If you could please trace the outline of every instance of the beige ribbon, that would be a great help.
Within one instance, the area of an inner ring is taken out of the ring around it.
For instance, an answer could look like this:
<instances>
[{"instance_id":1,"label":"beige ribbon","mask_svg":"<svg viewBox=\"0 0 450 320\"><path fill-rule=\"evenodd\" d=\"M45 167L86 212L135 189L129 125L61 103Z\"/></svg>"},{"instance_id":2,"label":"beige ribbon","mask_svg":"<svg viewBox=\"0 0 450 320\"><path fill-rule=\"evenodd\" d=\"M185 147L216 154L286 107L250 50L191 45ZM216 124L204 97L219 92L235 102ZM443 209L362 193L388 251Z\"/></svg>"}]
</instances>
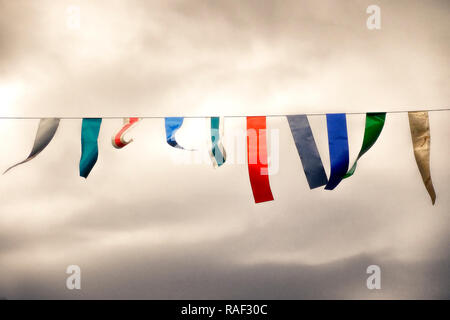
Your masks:
<instances>
[{"instance_id":1,"label":"beige ribbon","mask_svg":"<svg viewBox=\"0 0 450 320\"><path fill-rule=\"evenodd\" d=\"M430 168L430 129L428 112L408 112L411 135L413 144L415 158L425 186L431 198L433 206L437 197L436 196L431 177Z\"/></svg>"}]
</instances>

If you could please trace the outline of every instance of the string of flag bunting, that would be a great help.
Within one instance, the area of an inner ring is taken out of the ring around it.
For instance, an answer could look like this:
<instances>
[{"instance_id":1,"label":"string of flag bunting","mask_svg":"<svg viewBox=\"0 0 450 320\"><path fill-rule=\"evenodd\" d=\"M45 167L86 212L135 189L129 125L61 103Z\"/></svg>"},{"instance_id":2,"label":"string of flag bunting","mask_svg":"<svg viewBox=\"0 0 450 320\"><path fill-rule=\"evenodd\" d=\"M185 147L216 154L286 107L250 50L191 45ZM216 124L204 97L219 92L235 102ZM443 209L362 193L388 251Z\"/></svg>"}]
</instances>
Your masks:
<instances>
[{"instance_id":1,"label":"string of flag bunting","mask_svg":"<svg viewBox=\"0 0 450 320\"><path fill-rule=\"evenodd\" d=\"M342 180L351 177L355 172L358 162L365 153L375 144L383 129L386 119L386 113L397 113L408 112L408 116L414 154L417 165L424 184L434 206L436 199L436 194L431 177L430 164L430 138L429 111L446 111L450 109L434 109L436 110L410 111L373 112L366 113L365 127L362 145L355 162L349 168L349 150L346 114L364 114L359 112L347 113L326 113L326 119L330 160L330 176L327 177L307 116L321 115L317 114L255 116L246 116L247 138L247 162L250 183L255 203L265 202L274 200L270 185L267 156L266 117L286 117L310 190L323 186L327 190L334 190ZM98 138L102 122L102 118L69 118L0 117L0 119L40 119L33 147L28 157L24 160L8 168L4 174L14 168L31 160L41 153L53 139L60 124L60 119L82 119L81 138L81 156L79 166L79 173L81 177L87 178L96 164L98 157ZM112 137L112 146L120 150L134 140L126 140L125 135L143 119L148 118L164 118L167 144L172 147L187 150L176 141L176 133L181 127L185 118L190 117L123 117L123 126ZM226 161L226 151L221 141L224 136L223 126L225 117L203 117L206 121L206 126L210 132L209 153L213 166L219 169ZM105 117L104 119L116 119L119 117ZM244 117L242 116L225 116L229 117Z\"/></svg>"}]
</instances>

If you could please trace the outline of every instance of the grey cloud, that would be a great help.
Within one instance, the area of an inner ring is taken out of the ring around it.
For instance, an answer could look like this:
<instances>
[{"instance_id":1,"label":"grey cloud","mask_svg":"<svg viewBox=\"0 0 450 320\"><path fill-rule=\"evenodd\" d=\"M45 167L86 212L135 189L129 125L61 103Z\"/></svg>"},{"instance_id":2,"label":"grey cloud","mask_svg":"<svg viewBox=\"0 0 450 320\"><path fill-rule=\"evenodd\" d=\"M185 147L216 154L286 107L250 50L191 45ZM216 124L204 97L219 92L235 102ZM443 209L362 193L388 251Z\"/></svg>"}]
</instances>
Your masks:
<instances>
[{"instance_id":1,"label":"grey cloud","mask_svg":"<svg viewBox=\"0 0 450 320\"><path fill-rule=\"evenodd\" d=\"M120 299L126 298L149 299L331 299L388 299L393 297L407 299L419 299L448 298L448 281L442 281L448 273L442 266L449 263L448 259L415 263L404 263L389 259L384 260L379 257L363 255L318 266L312 266L297 264L268 264L250 267L228 263L220 259L220 251L212 247L205 251L200 246L175 255L165 252L144 252L129 251L125 254L119 254L120 260L102 259L106 267L89 268L89 263L85 262L83 277L85 284L82 291L76 292L58 288L58 283L64 281L64 274L56 269L39 277L27 276L17 282L15 290L6 298L33 299L37 297L47 299L56 297L66 299L90 298L97 299L101 298ZM371 291L366 288L366 266L376 263L380 265L383 273L382 291ZM146 263L141 263L144 256Z\"/></svg>"},{"instance_id":2,"label":"grey cloud","mask_svg":"<svg viewBox=\"0 0 450 320\"><path fill-rule=\"evenodd\" d=\"M254 205L246 166L228 164L216 171L209 165L177 165L168 159L178 152L165 143L163 119L145 120L131 133L136 140L121 151L110 147L111 134L120 128L121 120L104 120L99 138L100 158L87 181L78 177L81 120L63 120L53 142L35 160L0 177L0 297L15 298L332 298L448 298L449 226L448 113L430 114L432 133L432 174L438 195L437 206L431 207L414 162L406 115L389 115L382 137L358 165L357 173L334 191L309 190L285 119L269 119L268 126L280 130L280 171L270 179L276 202ZM365 8L371 1L114 1L79 1L83 21L80 31L67 31L64 18L67 2L0 1L0 89L18 86L18 97L4 100L0 115L95 116L229 114L271 114L328 111L355 111L432 106L443 108L449 99L447 59L448 53L448 1L381 1L383 30L370 33L365 27ZM28 155L38 122L29 121L0 121L0 134L4 139L0 170ZM79 263L83 271L83 291L71 293L64 288L66 266ZM329 167L326 130L323 117L310 119L325 166ZM379 264L383 271L383 289L378 293L365 289L366 269L369 264ZM349 117L350 147L353 157L360 149L364 119ZM244 119L227 119L226 136L245 125ZM180 132L200 141L204 132ZM230 156L237 151L228 143Z\"/></svg>"}]
</instances>

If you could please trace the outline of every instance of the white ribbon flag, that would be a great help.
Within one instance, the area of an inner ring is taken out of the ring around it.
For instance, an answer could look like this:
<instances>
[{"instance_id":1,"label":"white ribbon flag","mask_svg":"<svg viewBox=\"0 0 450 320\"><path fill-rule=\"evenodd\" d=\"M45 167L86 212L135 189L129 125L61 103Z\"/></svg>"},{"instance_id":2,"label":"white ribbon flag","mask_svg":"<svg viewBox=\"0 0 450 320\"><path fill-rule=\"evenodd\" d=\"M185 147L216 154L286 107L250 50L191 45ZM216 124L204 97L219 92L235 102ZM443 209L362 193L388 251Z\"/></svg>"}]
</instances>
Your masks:
<instances>
[{"instance_id":1,"label":"white ribbon flag","mask_svg":"<svg viewBox=\"0 0 450 320\"><path fill-rule=\"evenodd\" d=\"M52 140L58 128L60 120L59 118L46 118L40 120L39 126L37 131L36 136L32 150L29 156L25 160L14 165L7 169L4 174L13 168L29 161L36 157L39 153L43 151Z\"/></svg>"}]
</instances>

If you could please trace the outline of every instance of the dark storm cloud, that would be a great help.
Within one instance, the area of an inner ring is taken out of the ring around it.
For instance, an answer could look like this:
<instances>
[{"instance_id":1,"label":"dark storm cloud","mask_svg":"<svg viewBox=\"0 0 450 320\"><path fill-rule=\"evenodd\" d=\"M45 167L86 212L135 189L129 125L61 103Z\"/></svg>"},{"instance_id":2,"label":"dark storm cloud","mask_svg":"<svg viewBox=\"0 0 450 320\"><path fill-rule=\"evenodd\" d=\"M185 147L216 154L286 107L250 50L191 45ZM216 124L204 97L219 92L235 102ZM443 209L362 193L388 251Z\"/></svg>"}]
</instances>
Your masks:
<instances>
[{"instance_id":1,"label":"dark storm cloud","mask_svg":"<svg viewBox=\"0 0 450 320\"><path fill-rule=\"evenodd\" d=\"M182 252L168 250L156 252L147 252L130 250L125 254L116 255L114 259L102 259L103 267L88 268L88 260L84 265L87 270L83 275L85 285L80 292L58 289L58 283L63 283L65 274L59 274L57 269L36 278L34 271L17 282L17 293L9 297L22 299L40 297L46 299L57 296L64 299L93 298L123 299L127 298L144 299L345 299L349 298L368 299L388 299L392 298L419 299L448 298L447 270L443 269L449 265L448 258L432 261L409 263L388 259L384 260L365 255L355 256L317 266L298 264L262 264L255 266L236 265L223 260L220 247L200 245ZM365 286L366 277L365 268L374 263L380 264L384 271L381 291L369 291Z\"/></svg>"}]
</instances>

